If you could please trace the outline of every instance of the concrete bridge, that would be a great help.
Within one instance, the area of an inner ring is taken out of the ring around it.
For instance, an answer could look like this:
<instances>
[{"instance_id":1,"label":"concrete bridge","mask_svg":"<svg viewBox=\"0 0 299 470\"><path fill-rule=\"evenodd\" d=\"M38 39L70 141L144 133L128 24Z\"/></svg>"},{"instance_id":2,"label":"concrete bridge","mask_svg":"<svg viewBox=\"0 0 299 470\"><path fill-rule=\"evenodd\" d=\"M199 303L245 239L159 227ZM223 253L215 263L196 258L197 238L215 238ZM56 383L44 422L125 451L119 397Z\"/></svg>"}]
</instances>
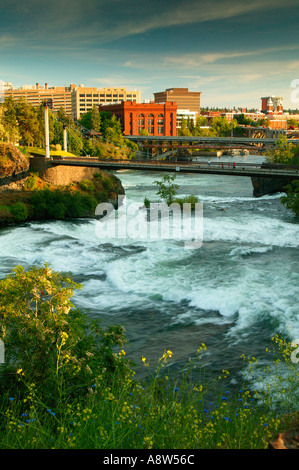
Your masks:
<instances>
[{"instance_id":1,"label":"concrete bridge","mask_svg":"<svg viewBox=\"0 0 299 470\"><path fill-rule=\"evenodd\" d=\"M75 159L68 157L53 157L46 165L62 169L68 167L92 168L102 170L115 171L123 169L147 171L174 172L222 175L250 177L254 189L253 194L257 197L264 195L282 191L285 186L292 181L299 178L299 166L281 168L281 166L259 164L255 163L240 163L204 162L183 163L185 162L174 163L165 161L133 160L102 160L92 157L78 157Z\"/></svg>"},{"instance_id":2,"label":"concrete bridge","mask_svg":"<svg viewBox=\"0 0 299 470\"><path fill-rule=\"evenodd\" d=\"M138 144L139 148L142 152L146 151L146 155L149 159L154 156L162 156L166 151L168 155L172 150L173 154L184 150L194 151L197 149L209 148L210 149L248 149L252 151L260 151L273 148L278 138L270 137L266 137L265 134L257 136L256 134L251 137L214 137L192 136L175 136L171 137L161 136L127 136L126 138ZM288 142L295 144L299 143L299 136L295 138L288 138ZM252 128L257 132L257 128Z\"/></svg>"}]
</instances>

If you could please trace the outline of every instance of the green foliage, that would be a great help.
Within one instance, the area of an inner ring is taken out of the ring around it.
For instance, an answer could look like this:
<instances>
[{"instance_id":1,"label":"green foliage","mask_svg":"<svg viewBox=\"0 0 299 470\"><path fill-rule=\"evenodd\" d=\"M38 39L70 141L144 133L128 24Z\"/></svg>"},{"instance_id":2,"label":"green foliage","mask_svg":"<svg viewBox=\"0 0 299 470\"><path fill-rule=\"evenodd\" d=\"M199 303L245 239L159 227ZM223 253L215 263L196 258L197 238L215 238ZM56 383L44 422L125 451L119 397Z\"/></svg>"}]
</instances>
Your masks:
<instances>
[{"instance_id":1,"label":"green foliage","mask_svg":"<svg viewBox=\"0 0 299 470\"><path fill-rule=\"evenodd\" d=\"M120 326L109 327L105 331L96 321L89 321L71 302L71 297L80 286L72 281L67 274L62 274L52 271L47 264L41 267L33 267L26 271L20 266L16 267L11 275L0 281L0 337L5 343L5 362L0 369L0 385L1 395L7 393L24 397L30 387L34 386L35 394L46 401L47 405L57 405L63 397L75 397L87 395L99 376L105 376L105 382L109 383L117 370L120 380L129 374L128 362L113 353L112 348L117 345L122 347L126 341L123 330Z\"/></svg>"},{"instance_id":2,"label":"green foliage","mask_svg":"<svg viewBox=\"0 0 299 470\"><path fill-rule=\"evenodd\" d=\"M26 178L24 185L24 189L30 191L35 189L37 182L37 175L32 173Z\"/></svg>"},{"instance_id":3,"label":"green foliage","mask_svg":"<svg viewBox=\"0 0 299 470\"><path fill-rule=\"evenodd\" d=\"M229 121L224 117L220 116L218 116L213 118L212 123L210 129L210 135L213 136L217 137L224 136L230 136L233 128L236 127L237 123L235 120Z\"/></svg>"},{"instance_id":4,"label":"green foliage","mask_svg":"<svg viewBox=\"0 0 299 470\"><path fill-rule=\"evenodd\" d=\"M67 189L57 189L53 190L45 189L33 193L30 199L30 203L32 210L32 216L38 220L47 219L61 219L68 218L89 217L93 215L97 202L95 198L91 195L87 195L76 192L72 192Z\"/></svg>"},{"instance_id":5,"label":"green foliage","mask_svg":"<svg viewBox=\"0 0 299 470\"><path fill-rule=\"evenodd\" d=\"M150 201L146 196L144 199L144 205L146 208L150 208Z\"/></svg>"},{"instance_id":6,"label":"green foliage","mask_svg":"<svg viewBox=\"0 0 299 470\"><path fill-rule=\"evenodd\" d=\"M183 136L227 136L231 135L231 131L237 126L237 120L228 121L225 117L219 116L213 118L211 125L208 129L202 129L201 126L205 126L207 123L207 119L203 116L199 116L196 121L196 124L194 124L193 119L187 118L188 119L183 118L181 122L181 126L178 131L178 135Z\"/></svg>"},{"instance_id":7,"label":"green foliage","mask_svg":"<svg viewBox=\"0 0 299 470\"><path fill-rule=\"evenodd\" d=\"M17 202L9 206L10 213L11 213L13 217L17 222L21 222L26 220L28 216L28 210L26 205L22 202Z\"/></svg>"},{"instance_id":8,"label":"green foliage","mask_svg":"<svg viewBox=\"0 0 299 470\"><path fill-rule=\"evenodd\" d=\"M157 193L168 205L172 204L174 201L174 197L179 187L178 185L174 183L174 181L176 177L175 173L174 175L164 175L161 181L155 181L153 182L157 185L159 189Z\"/></svg>"},{"instance_id":9,"label":"green foliage","mask_svg":"<svg viewBox=\"0 0 299 470\"><path fill-rule=\"evenodd\" d=\"M282 420L280 415L289 409L289 404L298 411L298 374L292 358L294 347L277 337L273 339L276 344L273 367L267 369L253 357L249 358L249 366L246 372L248 381L234 391L226 390L229 371L223 370L221 374L209 380L205 379L205 366L200 362L207 348L203 343L189 360L179 377L173 374L170 364L175 358L175 353L166 349L154 369L147 358L141 357L147 379L144 383L134 377L133 364L126 358L124 329L118 325L103 328L77 309L71 301L75 291L81 287L66 274L56 272L45 264L25 270L19 265L12 273L0 281L0 339L5 343L5 362L0 365L0 448L119 449L213 449L220 448L243 449L266 448L276 434L287 426L298 427L296 414ZM269 373L269 381L264 390L249 390L248 386ZM198 372L195 379L191 374L195 368ZM286 371L290 375L286 381Z\"/></svg>"},{"instance_id":10,"label":"green foliage","mask_svg":"<svg viewBox=\"0 0 299 470\"><path fill-rule=\"evenodd\" d=\"M175 202L181 206L186 203L187 204L191 204L191 209L195 209L195 204L199 202L198 197L193 194L183 197L175 197L175 193L176 194L179 187L174 181L176 177L175 173L174 175L165 175L161 181L155 181L160 190L156 193L166 202L166 204L170 205ZM146 208L150 208L150 202L146 197L144 200L144 204Z\"/></svg>"},{"instance_id":11,"label":"green foliage","mask_svg":"<svg viewBox=\"0 0 299 470\"><path fill-rule=\"evenodd\" d=\"M194 209L195 207L195 203L196 205L199 201L198 197L193 194L190 195L183 198L176 198L175 197L174 202L180 204L182 207L183 205L184 204L191 204L191 209Z\"/></svg>"},{"instance_id":12,"label":"green foliage","mask_svg":"<svg viewBox=\"0 0 299 470\"><path fill-rule=\"evenodd\" d=\"M275 143L274 149L267 152L267 160L272 163L286 164L290 164L295 163L295 146L292 144L287 142L287 138L285 135L281 135Z\"/></svg>"},{"instance_id":13,"label":"green foliage","mask_svg":"<svg viewBox=\"0 0 299 470\"><path fill-rule=\"evenodd\" d=\"M286 195L281 198L281 201L287 208L292 210L296 216L299 216L299 180L294 180L291 184L287 185L285 189L286 191Z\"/></svg>"},{"instance_id":14,"label":"green foliage","mask_svg":"<svg viewBox=\"0 0 299 470\"><path fill-rule=\"evenodd\" d=\"M95 191L95 187L94 183L90 180L89 179L85 179L80 182L79 183L80 188L84 191L91 193L93 193Z\"/></svg>"}]
</instances>

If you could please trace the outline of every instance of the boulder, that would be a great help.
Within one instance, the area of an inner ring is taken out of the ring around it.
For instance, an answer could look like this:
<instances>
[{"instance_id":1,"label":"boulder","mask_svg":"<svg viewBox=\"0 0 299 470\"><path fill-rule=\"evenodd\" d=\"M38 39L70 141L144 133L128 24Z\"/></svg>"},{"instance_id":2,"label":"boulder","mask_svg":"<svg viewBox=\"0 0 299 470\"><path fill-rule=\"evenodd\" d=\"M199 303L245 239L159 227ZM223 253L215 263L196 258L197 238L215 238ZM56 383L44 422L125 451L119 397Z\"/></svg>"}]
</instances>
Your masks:
<instances>
[{"instance_id":1,"label":"boulder","mask_svg":"<svg viewBox=\"0 0 299 470\"><path fill-rule=\"evenodd\" d=\"M27 176L29 169L29 158L23 154L18 148L11 144L5 143L0 143L0 185L9 184L9 183L23 178Z\"/></svg>"},{"instance_id":2,"label":"boulder","mask_svg":"<svg viewBox=\"0 0 299 470\"><path fill-rule=\"evenodd\" d=\"M282 433L281 433L277 436L275 440L269 443L269 449L299 449L299 431L297 430L292 430Z\"/></svg>"}]
</instances>

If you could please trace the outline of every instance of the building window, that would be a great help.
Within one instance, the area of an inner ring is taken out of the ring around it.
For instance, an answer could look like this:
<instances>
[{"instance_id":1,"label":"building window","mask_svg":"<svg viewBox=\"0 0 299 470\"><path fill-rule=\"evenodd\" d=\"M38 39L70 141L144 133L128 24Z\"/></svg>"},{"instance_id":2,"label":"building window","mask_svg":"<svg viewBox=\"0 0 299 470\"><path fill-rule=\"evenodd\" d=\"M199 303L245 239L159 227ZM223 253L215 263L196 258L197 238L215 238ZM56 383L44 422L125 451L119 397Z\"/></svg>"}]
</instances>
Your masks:
<instances>
[{"instance_id":1,"label":"building window","mask_svg":"<svg viewBox=\"0 0 299 470\"><path fill-rule=\"evenodd\" d=\"M144 115L143 114L139 114L138 117L138 126L143 126L144 128L144 123L145 123L144 119Z\"/></svg>"},{"instance_id":2,"label":"building window","mask_svg":"<svg viewBox=\"0 0 299 470\"><path fill-rule=\"evenodd\" d=\"M154 116L153 114L149 114L148 117L148 126L154 126Z\"/></svg>"},{"instance_id":3,"label":"building window","mask_svg":"<svg viewBox=\"0 0 299 470\"><path fill-rule=\"evenodd\" d=\"M159 114L158 116L157 123L159 127L159 125L162 126L164 125L164 118L163 114Z\"/></svg>"},{"instance_id":4,"label":"building window","mask_svg":"<svg viewBox=\"0 0 299 470\"><path fill-rule=\"evenodd\" d=\"M159 126L158 127L158 134L163 134L164 128L165 127Z\"/></svg>"},{"instance_id":5,"label":"building window","mask_svg":"<svg viewBox=\"0 0 299 470\"><path fill-rule=\"evenodd\" d=\"M154 134L154 126L149 126L148 129L148 133L150 134Z\"/></svg>"}]
</instances>

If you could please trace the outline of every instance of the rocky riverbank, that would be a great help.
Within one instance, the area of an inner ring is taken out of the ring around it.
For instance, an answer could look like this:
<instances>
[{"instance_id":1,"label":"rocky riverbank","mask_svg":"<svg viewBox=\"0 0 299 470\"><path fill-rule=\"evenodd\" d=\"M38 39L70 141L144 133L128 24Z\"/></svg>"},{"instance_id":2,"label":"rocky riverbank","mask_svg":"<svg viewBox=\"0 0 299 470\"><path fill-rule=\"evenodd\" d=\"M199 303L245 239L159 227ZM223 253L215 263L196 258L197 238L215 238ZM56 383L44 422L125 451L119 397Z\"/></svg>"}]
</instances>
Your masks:
<instances>
[{"instance_id":1,"label":"rocky riverbank","mask_svg":"<svg viewBox=\"0 0 299 470\"><path fill-rule=\"evenodd\" d=\"M124 194L124 189L119 179L111 173L97 170L90 172L76 170L73 174L68 172L67 177L62 178L62 172L58 172L56 168L55 172L40 171L32 168L30 158L24 155L13 145L0 143L0 225L4 226L34 220L81 218L95 218L95 207L102 202L110 202L116 208L118 204L118 196Z\"/></svg>"}]
</instances>

